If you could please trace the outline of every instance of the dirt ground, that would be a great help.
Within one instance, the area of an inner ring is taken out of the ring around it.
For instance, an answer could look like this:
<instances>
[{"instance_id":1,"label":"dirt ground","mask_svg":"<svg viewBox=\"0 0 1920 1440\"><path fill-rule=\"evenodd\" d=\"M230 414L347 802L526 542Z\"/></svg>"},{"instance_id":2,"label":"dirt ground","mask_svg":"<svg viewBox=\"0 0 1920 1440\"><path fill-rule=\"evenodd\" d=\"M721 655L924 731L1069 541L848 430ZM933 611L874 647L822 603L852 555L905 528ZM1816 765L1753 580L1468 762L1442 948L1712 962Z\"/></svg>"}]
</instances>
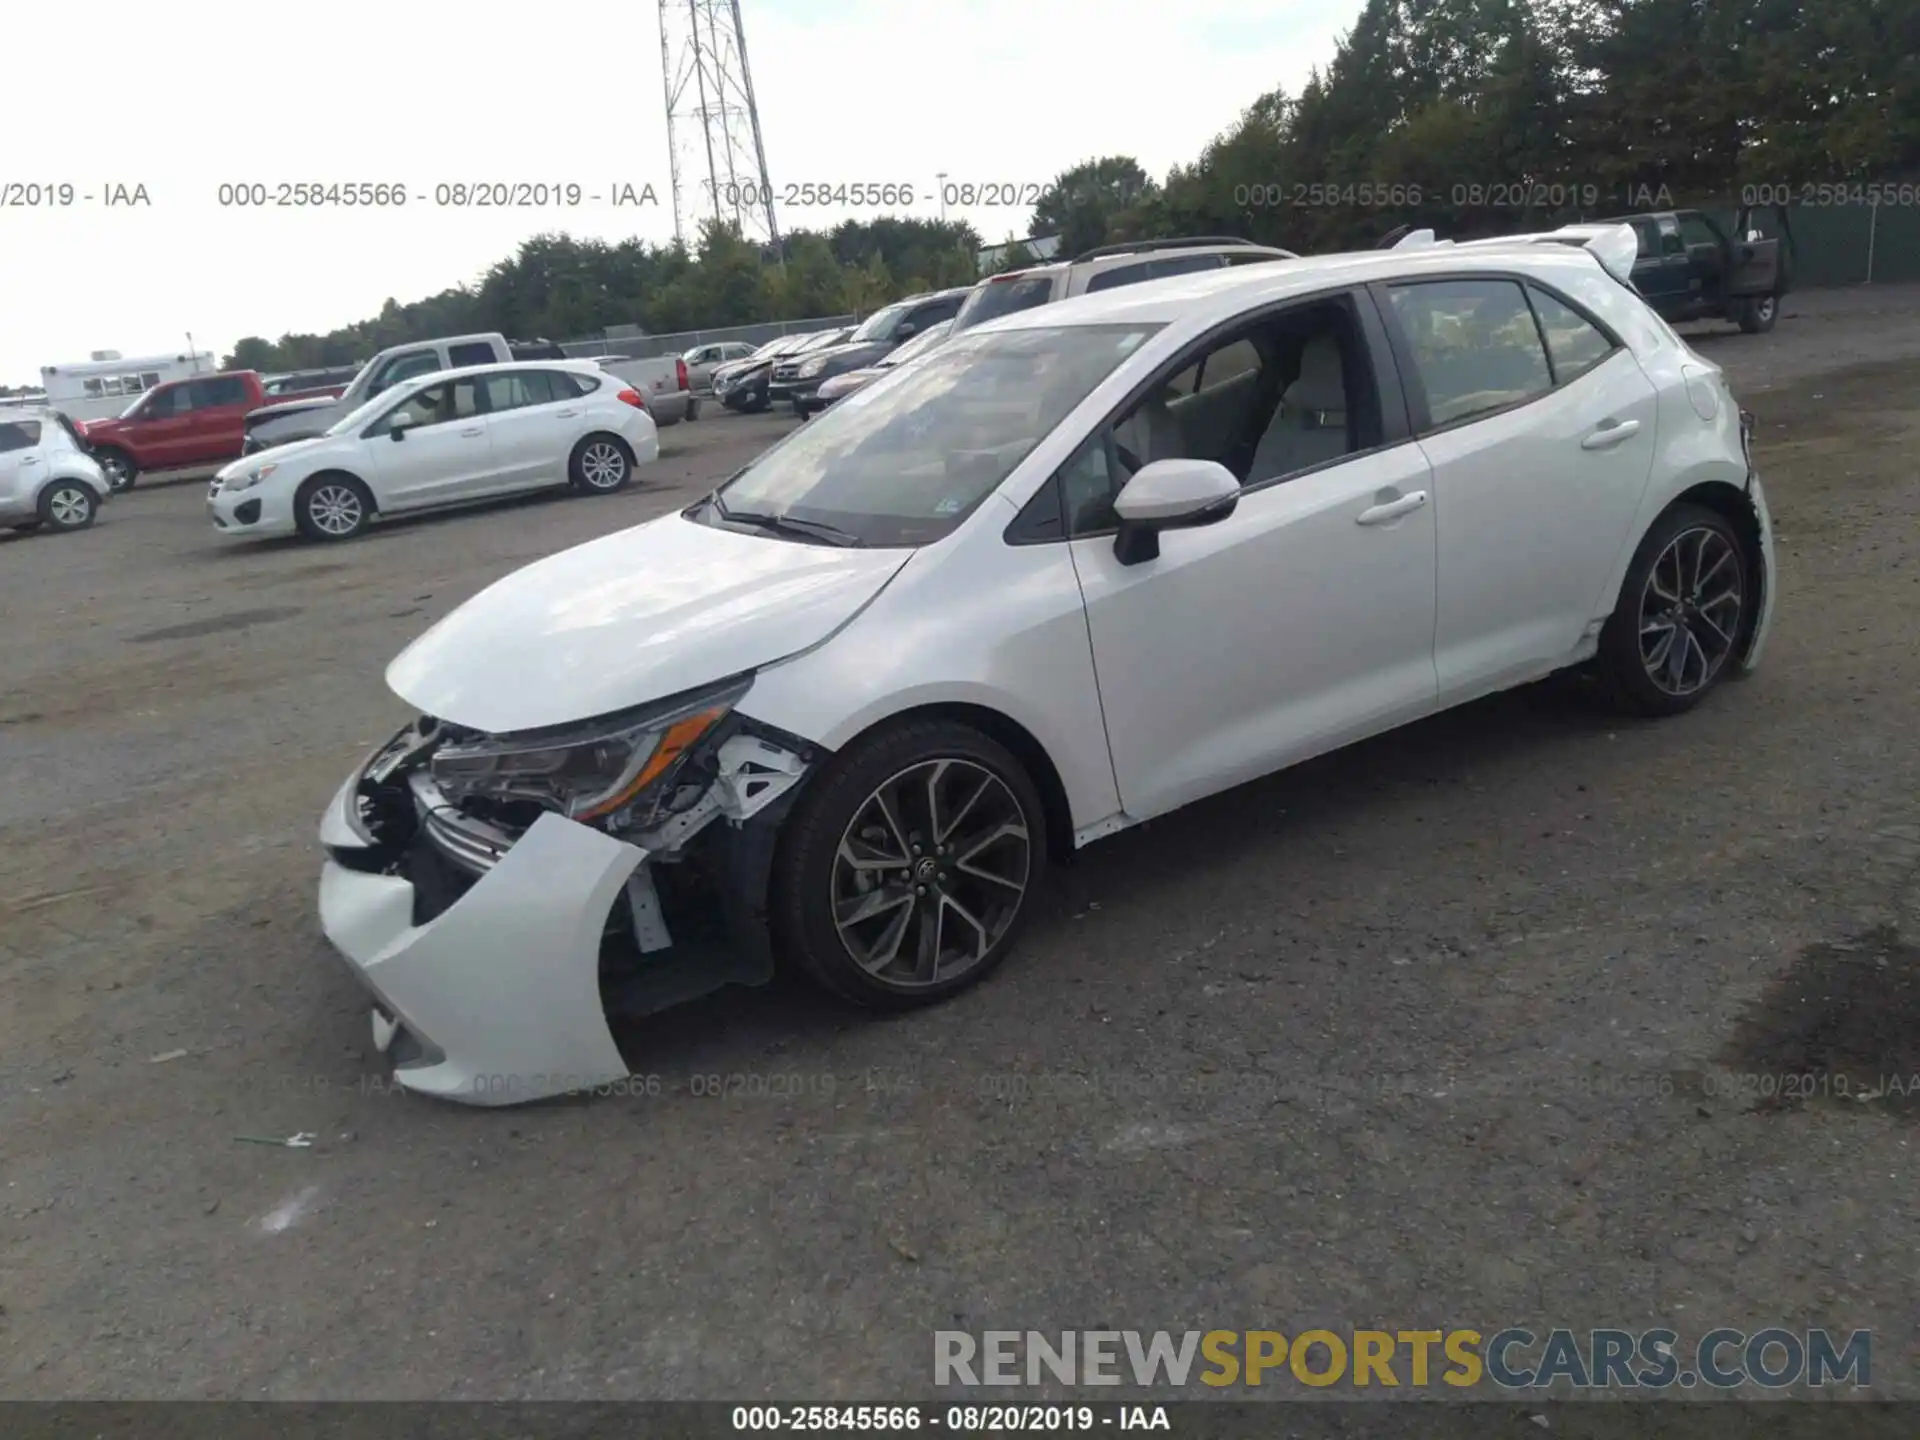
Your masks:
<instances>
[{"instance_id":1,"label":"dirt ground","mask_svg":"<svg viewBox=\"0 0 1920 1440\"><path fill-rule=\"evenodd\" d=\"M81 537L0 539L0 1395L23 1397L878 1399L932 1393L932 1329L1620 1326L1873 1328L1875 1392L1917 1397L1915 1098L1781 1100L1775 1078L1920 1075L1920 749L1913 737L1920 682L1920 290L1798 296L1774 335L1702 337L1757 417L1783 572L1776 628L1762 670L1678 722L1627 725L1554 684L1486 702L1200 805L1085 852L1018 956L987 985L941 1010L883 1022L848 1015L794 985L720 995L622 1038L659 1095L475 1112L389 1092L369 1042L366 1002L315 926L318 812L349 767L405 717L380 680L386 660L433 619L522 562L686 502L791 423L719 416L674 429L646 487L613 500L545 499L388 527L340 549L216 541L197 484L135 489ZM309 1150L241 1140L312 1132Z\"/></svg>"}]
</instances>

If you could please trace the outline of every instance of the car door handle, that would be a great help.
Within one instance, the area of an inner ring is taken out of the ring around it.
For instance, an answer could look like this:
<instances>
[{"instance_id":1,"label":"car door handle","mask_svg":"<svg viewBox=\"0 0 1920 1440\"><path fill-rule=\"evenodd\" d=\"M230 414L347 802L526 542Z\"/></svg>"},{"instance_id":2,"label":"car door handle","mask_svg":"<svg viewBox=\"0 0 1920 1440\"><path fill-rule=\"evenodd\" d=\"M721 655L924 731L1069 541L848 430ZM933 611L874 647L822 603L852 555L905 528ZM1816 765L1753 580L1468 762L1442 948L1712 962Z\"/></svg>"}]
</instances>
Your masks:
<instances>
[{"instance_id":1,"label":"car door handle","mask_svg":"<svg viewBox=\"0 0 1920 1440\"><path fill-rule=\"evenodd\" d=\"M578 414L577 410L571 409L566 409L555 413L557 418L575 418Z\"/></svg>"},{"instance_id":2,"label":"car door handle","mask_svg":"<svg viewBox=\"0 0 1920 1440\"><path fill-rule=\"evenodd\" d=\"M465 429L459 432L460 436L468 438L474 437L478 437L484 434L484 427L474 427L476 428Z\"/></svg>"},{"instance_id":3,"label":"car door handle","mask_svg":"<svg viewBox=\"0 0 1920 1440\"><path fill-rule=\"evenodd\" d=\"M37 465L39 462L37 457L31 456L27 456L22 458L20 462L21 466L26 466Z\"/></svg>"},{"instance_id":4,"label":"car door handle","mask_svg":"<svg viewBox=\"0 0 1920 1440\"><path fill-rule=\"evenodd\" d=\"M1618 445L1638 434L1641 427L1637 420L1603 422L1581 441L1582 448L1588 450L1605 450Z\"/></svg>"},{"instance_id":5,"label":"car door handle","mask_svg":"<svg viewBox=\"0 0 1920 1440\"><path fill-rule=\"evenodd\" d=\"M1384 524L1410 513L1424 506L1428 500L1428 492L1418 491L1384 503L1377 504L1362 512L1357 518L1357 523L1366 526Z\"/></svg>"}]
</instances>

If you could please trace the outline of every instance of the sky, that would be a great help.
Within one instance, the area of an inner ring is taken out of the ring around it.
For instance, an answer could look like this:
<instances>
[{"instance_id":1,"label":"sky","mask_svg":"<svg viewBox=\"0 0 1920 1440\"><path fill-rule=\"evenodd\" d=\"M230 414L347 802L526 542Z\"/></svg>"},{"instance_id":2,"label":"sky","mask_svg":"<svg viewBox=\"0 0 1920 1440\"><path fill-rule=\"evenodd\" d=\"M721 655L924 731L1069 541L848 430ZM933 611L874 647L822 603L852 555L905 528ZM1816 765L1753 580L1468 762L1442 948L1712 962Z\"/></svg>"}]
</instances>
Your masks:
<instances>
[{"instance_id":1,"label":"sky","mask_svg":"<svg viewBox=\"0 0 1920 1440\"><path fill-rule=\"evenodd\" d=\"M360 0L296 7L227 0L95 0L87 7L13 6L0 29L10 54L41 59L9 68L0 111L0 384L37 383L39 369L113 348L129 358L194 348L226 354L241 336L327 331L477 277L534 233L669 242L673 228L658 0L594 0L417 8ZM956 0L904 5L858 0L740 0L772 186L911 184L918 203L901 213L938 219L940 181L1000 184L1025 195L1083 158L1130 153L1156 178L1192 157L1267 88L1297 91L1358 14L1359 0L1112 0L1044 6L1032 0ZM391 209L244 208L222 203L222 186L404 184L410 201ZM486 210L435 204L440 186L499 182L579 187L580 205ZM1029 208L947 208L990 244L1025 231ZM782 207L781 228L824 228L877 210ZM22 204L67 185L71 205ZM655 204L612 203L652 186Z\"/></svg>"}]
</instances>

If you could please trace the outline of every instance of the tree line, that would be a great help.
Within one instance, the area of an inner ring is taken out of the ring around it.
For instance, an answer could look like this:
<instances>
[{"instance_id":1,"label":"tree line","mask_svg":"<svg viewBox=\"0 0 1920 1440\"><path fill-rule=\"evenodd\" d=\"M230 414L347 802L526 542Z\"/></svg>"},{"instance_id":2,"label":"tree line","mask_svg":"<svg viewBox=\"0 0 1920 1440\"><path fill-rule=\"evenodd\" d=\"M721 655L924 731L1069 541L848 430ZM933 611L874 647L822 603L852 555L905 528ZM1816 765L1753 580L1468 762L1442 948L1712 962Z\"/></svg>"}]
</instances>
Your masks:
<instances>
[{"instance_id":1,"label":"tree line","mask_svg":"<svg viewBox=\"0 0 1920 1440\"><path fill-rule=\"evenodd\" d=\"M1822 204L1849 204L1877 182L1920 180L1920 3L1910 0L1415 0L1365 0L1352 29L1297 94L1265 92L1191 162L1156 180L1131 156L1094 157L1060 174L1040 197L1024 236L1059 236L1065 254L1104 243L1183 234L1233 235L1306 253L1366 247L1400 224L1428 225L1460 239L1639 210L1730 204L1812 188ZM500 331L516 338L572 339L626 323L656 334L871 310L904 294L974 281L982 239L966 224L891 217L784 235L777 253L710 221L693 247L536 236L474 283L406 304L389 299L379 315L328 334L242 339L227 364L267 370L344 365L393 344L455 332ZM1017 244L993 266L1004 271L1033 261Z\"/></svg>"}]
</instances>

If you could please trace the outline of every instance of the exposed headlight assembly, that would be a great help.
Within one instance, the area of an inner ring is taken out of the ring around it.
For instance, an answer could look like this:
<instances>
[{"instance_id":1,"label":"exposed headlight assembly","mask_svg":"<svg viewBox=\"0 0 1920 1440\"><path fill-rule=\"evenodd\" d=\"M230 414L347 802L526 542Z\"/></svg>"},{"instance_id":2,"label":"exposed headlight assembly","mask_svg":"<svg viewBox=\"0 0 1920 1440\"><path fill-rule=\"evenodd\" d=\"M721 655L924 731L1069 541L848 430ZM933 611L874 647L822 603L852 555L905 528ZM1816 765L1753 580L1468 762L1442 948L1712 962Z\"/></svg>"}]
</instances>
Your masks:
<instances>
[{"instance_id":1,"label":"exposed headlight assembly","mask_svg":"<svg viewBox=\"0 0 1920 1440\"><path fill-rule=\"evenodd\" d=\"M693 747L726 717L751 684L750 674L651 706L569 726L441 746L432 756L429 770L436 785L451 802L481 796L503 801L527 800L580 822L601 823L621 816L672 779Z\"/></svg>"},{"instance_id":2,"label":"exposed headlight assembly","mask_svg":"<svg viewBox=\"0 0 1920 1440\"><path fill-rule=\"evenodd\" d=\"M799 367L797 372L799 376L809 378L820 374L827 366L829 362L827 358L821 357L804 361Z\"/></svg>"}]
</instances>

